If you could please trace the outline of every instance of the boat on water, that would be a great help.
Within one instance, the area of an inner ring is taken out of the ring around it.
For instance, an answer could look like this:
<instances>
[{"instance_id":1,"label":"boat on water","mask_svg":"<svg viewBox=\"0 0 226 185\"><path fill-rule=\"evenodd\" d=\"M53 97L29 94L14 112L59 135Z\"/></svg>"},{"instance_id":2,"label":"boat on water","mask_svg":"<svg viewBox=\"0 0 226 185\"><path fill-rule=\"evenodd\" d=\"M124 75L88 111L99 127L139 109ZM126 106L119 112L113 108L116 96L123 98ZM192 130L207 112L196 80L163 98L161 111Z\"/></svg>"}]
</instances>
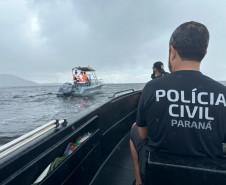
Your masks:
<instances>
[{"instance_id":1,"label":"boat on water","mask_svg":"<svg viewBox=\"0 0 226 185\"><path fill-rule=\"evenodd\" d=\"M92 95L100 92L103 86L103 83L101 79L97 79L97 77L95 73L95 70L90 67L79 67L81 66L72 68L72 75L73 75L75 71L80 73L81 72L86 72L88 77L86 82L81 82L77 81L72 83L64 83L59 89L57 93L57 96L90 96Z\"/></svg>"},{"instance_id":2,"label":"boat on water","mask_svg":"<svg viewBox=\"0 0 226 185\"><path fill-rule=\"evenodd\" d=\"M142 91L129 91L131 92L118 96L116 94L104 104L73 123L67 123L65 119L59 121L55 120L42 126L7 144L0 147L0 185L8 185L21 184L26 185L34 183L38 179L42 180L37 184L44 185L73 184L84 185L98 185L102 184L111 185L131 185L135 178L129 146L129 132L132 125L135 121L138 103ZM177 156L164 156L151 154L148 159L147 168L147 184L158 185L211 185L221 185L226 184L226 170L216 166L212 159L188 159ZM41 177L49 165L54 161L60 158L61 162L42 178ZM72 151L68 154L68 146L76 146L76 149ZM219 163L224 167L225 160L219 158ZM67 154L65 157L65 150Z\"/></svg>"}]
</instances>

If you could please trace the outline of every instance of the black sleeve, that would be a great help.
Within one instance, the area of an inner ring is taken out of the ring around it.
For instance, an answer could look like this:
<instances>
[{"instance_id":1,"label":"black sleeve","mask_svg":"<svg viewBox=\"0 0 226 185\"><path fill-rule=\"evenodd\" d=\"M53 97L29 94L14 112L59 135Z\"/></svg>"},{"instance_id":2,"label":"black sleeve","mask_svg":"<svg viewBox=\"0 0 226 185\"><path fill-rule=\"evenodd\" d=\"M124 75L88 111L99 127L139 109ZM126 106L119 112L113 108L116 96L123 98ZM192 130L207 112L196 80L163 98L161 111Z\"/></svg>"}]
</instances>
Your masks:
<instances>
[{"instance_id":1,"label":"black sleeve","mask_svg":"<svg viewBox=\"0 0 226 185\"><path fill-rule=\"evenodd\" d=\"M145 87L141 95L138 106L137 113L136 122L137 126L142 127L143 127L147 126L144 114L144 107L145 93L144 94L145 89Z\"/></svg>"}]
</instances>

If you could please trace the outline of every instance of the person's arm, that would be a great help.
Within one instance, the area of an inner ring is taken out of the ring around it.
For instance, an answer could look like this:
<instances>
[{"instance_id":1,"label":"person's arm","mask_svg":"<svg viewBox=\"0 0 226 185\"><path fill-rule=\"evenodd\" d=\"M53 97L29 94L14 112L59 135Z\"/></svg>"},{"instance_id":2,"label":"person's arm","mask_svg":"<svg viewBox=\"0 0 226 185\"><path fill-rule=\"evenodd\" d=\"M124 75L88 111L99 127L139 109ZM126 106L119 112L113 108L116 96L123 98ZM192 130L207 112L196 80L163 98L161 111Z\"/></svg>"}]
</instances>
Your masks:
<instances>
[{"instance_id":1,"label":"person's arm","mask_svg":"<svg viewBox=\"0 0 226 185\"><path fill-rule=\"evenodd\" d=\"M146 139L147 137L147 127L138 127L140 136L142 139Z\"/></svg>"},{"instance_id":2,"label":"person's arm","mask_svg":"<svg viewBox=\"0 0 226 185\"><path fill-rule=\"evenodd\" d=\"M147 125L144 113L145 112L144 107L144 95L145 87L142 93L139 101L137 113L136 124L138 127L139 134L142 139L148 138L147 137Z\"/></svg>"}]
</instances>

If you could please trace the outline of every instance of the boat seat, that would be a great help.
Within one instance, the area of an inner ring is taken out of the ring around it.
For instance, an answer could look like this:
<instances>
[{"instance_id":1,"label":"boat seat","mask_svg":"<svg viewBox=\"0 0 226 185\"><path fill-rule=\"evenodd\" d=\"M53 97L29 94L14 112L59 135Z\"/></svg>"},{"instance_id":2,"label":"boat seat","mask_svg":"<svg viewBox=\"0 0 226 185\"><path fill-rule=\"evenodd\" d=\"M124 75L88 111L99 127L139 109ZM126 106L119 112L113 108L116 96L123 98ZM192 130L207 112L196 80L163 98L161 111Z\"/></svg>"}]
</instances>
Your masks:
<instances>
[{"instance_id":1,"label":"boat seat","mask_svg":"<svg viewBox=\"0 0 226 185\"><path fill-rule=\"evenodd\" d=\"M203 158L185 157L160 153L156 154L157 153L149 153L147 165L146 170L146 183L149 185L226 185L226 159L217 159Z\"/></svg>"}]
</instances>

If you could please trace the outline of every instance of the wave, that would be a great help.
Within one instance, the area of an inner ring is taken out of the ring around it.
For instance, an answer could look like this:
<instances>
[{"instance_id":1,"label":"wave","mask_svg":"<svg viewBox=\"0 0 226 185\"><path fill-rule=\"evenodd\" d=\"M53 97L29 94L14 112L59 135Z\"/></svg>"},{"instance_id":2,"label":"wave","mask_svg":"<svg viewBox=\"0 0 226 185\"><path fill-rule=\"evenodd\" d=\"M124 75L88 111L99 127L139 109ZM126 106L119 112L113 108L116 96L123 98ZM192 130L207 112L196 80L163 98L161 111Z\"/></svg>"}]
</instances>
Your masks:
<instances>
[{"instance_id":1,"label":"wave","mask_svg":"<svg viewBox=\"0 0 226 185\"><path fill-rule=\"evenodd\" d=\"M20 95L16 95L12 97L15 99L18 98L22 98L24 97Z\"/></svg>"},{"instance_id":2,"label":"wave","mask_svg":"<svg viewBox=\"0 0 226 185\"><path fill-rule=\"evenodd\" d=\"M27 96L32 98L36 97L49 95L53 95L55 93L49 92L47 93L39 94L31 95Z\"/></svg>"},{"instance_id":3,"label":"wave","mask_svg":"<svg viewBox=\"0 0 226 185\"><path fill-rule=\"evenodd\" d=\"M67 119L69 124L80 118L97 107L108 101L108 97L118 91L121 91L125 89L130 89L134 87L134 89L140 89L144 85L134 86L122 84L117 85L105 85L101 93L95 95L90 97L58 97L54 94L57 92L58 88L57 86L33 87L7 88L2 89L0 96L0 102L1 108L0 115L1 119L0 124L0 144L5 143L13 139L19 135L23 135L31 130L40 126L54 119Z\"/></svg>"},{"instance_id":4,"label":"wave","mask_svg":"<svg viewBox=\"0 0 226 185\"><path fill-rule=\"evenodd\" d=\"M23 116L17 116L7 119L5 119L1 121L0 125L7 125L13 121L14 120Z\"/></svg>"}]
</instances>

